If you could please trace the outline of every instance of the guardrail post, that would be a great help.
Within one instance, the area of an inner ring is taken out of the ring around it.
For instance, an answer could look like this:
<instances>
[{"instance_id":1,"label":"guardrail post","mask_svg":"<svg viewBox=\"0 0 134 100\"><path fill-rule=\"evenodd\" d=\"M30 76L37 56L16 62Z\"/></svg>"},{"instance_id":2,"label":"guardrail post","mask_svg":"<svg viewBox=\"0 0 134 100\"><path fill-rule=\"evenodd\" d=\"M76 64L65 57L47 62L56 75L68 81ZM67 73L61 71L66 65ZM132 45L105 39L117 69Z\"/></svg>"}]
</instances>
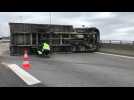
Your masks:
<instances>
[{"instance_id":1,"label":"guardrail post","mask_svg":"<svg viewBox=\"0 0 134 100\"><path fill-rule=\"evenodd\" d=\"M134 46L134 41L132 41L132 42Z\"/></svg>"},{"instance_id":2,"label":"guardrail post","mask_svg":"<svg viewBox=\"0 0 134 100\"><path fill-rule=\"evenodd\" d=\"M109 44L112 44L112 40L109 40Z\"/></svg>"},{"instance_id":3,"label":"guardrail post","mask_svg":"<svg viewBox=\"0 0 134 100\"><path fill-rule=\"evenodd\" d=\"M122 41L120 39L120 44L122 44Z\"/></svg>"}]
</instances>

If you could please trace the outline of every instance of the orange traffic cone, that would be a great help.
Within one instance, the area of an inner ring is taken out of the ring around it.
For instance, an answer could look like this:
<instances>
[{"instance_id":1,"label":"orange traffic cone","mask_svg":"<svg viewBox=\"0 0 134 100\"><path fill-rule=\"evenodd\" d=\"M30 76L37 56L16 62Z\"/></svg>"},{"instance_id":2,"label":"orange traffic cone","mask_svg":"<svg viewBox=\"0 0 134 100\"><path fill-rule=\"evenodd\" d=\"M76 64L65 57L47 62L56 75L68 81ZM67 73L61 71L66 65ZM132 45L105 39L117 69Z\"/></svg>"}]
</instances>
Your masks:
<instances>
[{"instance_id":1,"label":"orange traffic cone","mask_svg":"<svg viewBox=\"0 0 134 100\"><path fill-rule=\"evenodd\" d=\"M22 65L23 69L28 70L30 69L29 57L27 51L27 50L24 51L23 64Z\"/></svg>"}]
</instances>

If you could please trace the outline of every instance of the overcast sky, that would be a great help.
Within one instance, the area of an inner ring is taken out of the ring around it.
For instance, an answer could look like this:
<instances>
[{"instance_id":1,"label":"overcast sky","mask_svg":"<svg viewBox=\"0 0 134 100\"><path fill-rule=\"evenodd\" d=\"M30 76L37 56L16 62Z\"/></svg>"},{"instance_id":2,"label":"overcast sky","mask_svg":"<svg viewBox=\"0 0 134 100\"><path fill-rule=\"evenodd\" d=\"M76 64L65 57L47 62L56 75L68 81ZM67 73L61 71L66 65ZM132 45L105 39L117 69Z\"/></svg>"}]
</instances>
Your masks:
<instances>
[{"instance_id":1,"label":"overcast sky","mask_svg":"<svg viewBox=\"0 0 134 100\"><path fill-rule=\"evenodd\" d=\"M51 12L52 25L53 24L59 24L72 25L75 27L80 27L83 25L85 25L87 27L97 27L100 31L102 41L103 40L134 40L134 12ZM10 34L8 22L15 22L22 23L20 22L30 23L45 24L49 24L50 22L50 16L49 18L50 13L48 12L0 12L0 36L7 36Z\"/></svg>"}]
</instances>

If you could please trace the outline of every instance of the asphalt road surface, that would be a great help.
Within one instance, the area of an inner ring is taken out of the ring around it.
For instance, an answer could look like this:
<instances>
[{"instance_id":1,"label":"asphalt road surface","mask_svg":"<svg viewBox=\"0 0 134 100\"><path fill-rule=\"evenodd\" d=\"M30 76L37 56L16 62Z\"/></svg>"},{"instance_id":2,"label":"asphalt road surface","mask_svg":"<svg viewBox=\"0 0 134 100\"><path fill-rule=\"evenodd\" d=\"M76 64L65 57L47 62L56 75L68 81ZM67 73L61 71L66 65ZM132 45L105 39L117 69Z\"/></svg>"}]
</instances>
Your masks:
<instances>
[{"instance_id":1,"label":"asphalt road surface","mask_svg":"<svg viewBox=\"0 0 134 100\"><path fill-rule=\"evenodd\" d=\"M40 57L36 56L30 56L30 61L31 67L27 72L42 82L40 84L30 85L31 86L41 87L39 86L47 87L45 86L52 87L133 87L134 85L134 58L124 57L109 55L94 53L74 53L72 54L54 54L49 58ZM7 87L24 87L22 86L30 87L21 78L6 66L2 65L1 63L15 64L21 67L21 66L23 62L22 56L9 56L8 45L9 44L0 44L0 87L6 86Z\"/></svg>"},{"instance_id":2,"label":"asphalt road surface","mask_svg":"<svg viewBox=\"0 0 134 100\"><path fill-rule=\"evenodd\" d=\"M72 54L53 54L50 58L46 58L35 56L30 56L31 60L30 59L31 68L28 72L32 75L34 76L44 84L44 86L53 87L125 87L133 87L134 85L134 59L127 58L109 55L105 55L96 53L74 53ZM22 57L14 57L7 56L3 57L5 58L4 62L12 63L21 66L22 62Z\"/></svg>"},{"instance_id":3,"label":"asphalt road surface","mask_svg":"<svg viewBox=\"0 0 134 100\"><path fill-rule=\"evenodd\" d=\"M0 43L0 87L46 87L44 85L40 83L38 84L31 85L27 85L26 82L25 82L21 79L24 77L21 78L14 72L8 67L2 64L4 61L5 63L6 58L7 60L9 56L9 49L8 51L9 44L7 43Z\"/></svg>"},{"instance_id":4,"label":"asphalt road surface","mask_svg":"<svg viewBox=\"0 0 134 100\"><path fill-rule=\"evenodd\" d=\"M19 77L12 71L8 68L6 68L8 67L1 64L0 65L0 87L45 87L45 85L41 84L42 83L33 85L28 85Z\"/></svg>"},{"instance_id":5,"label":"asphalt road surface","mask_svg":"<svg viewBox=\"0 0 134 100\"><path fill-rule=\"evenodd\" d=\"M10 70L11 69L5 68L7 67L0 64L0 87L28 87L28 85L23 82L17 75Z\"/></svg>"}]
</instances>

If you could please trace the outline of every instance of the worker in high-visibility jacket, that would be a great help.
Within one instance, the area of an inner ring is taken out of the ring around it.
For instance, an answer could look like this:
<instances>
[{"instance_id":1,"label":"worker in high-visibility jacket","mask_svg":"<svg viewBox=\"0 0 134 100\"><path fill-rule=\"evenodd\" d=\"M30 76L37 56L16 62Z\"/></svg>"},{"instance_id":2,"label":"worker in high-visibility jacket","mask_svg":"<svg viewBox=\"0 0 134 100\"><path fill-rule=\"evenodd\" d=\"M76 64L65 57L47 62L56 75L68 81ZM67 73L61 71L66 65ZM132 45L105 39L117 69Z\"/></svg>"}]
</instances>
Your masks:
<instances>
[{"instance_id":1,"label":"worker in high-visibility jacket","mask_svg":"<svg viewBox=\"0 0 134 100\"><path fill-rule=\"evenodd\" d=\"M50 52L50 45L46 42L45 41L42 45L42 50L39 51L38 49L38 54L41 55L43 54L48 55Z\"/></svg>"},{"instance_id":2,"label":"worker in high-visibility jacket","mask_svg":"<svg viewBox=\"0 0 134 100\"><path fill-rule=\"evenodd\" d=\"M50 52L50 45L47 43L45 42L43 43L42 52L46 54L44 55L48 55Z\"/></svg>"}]
</instances>

